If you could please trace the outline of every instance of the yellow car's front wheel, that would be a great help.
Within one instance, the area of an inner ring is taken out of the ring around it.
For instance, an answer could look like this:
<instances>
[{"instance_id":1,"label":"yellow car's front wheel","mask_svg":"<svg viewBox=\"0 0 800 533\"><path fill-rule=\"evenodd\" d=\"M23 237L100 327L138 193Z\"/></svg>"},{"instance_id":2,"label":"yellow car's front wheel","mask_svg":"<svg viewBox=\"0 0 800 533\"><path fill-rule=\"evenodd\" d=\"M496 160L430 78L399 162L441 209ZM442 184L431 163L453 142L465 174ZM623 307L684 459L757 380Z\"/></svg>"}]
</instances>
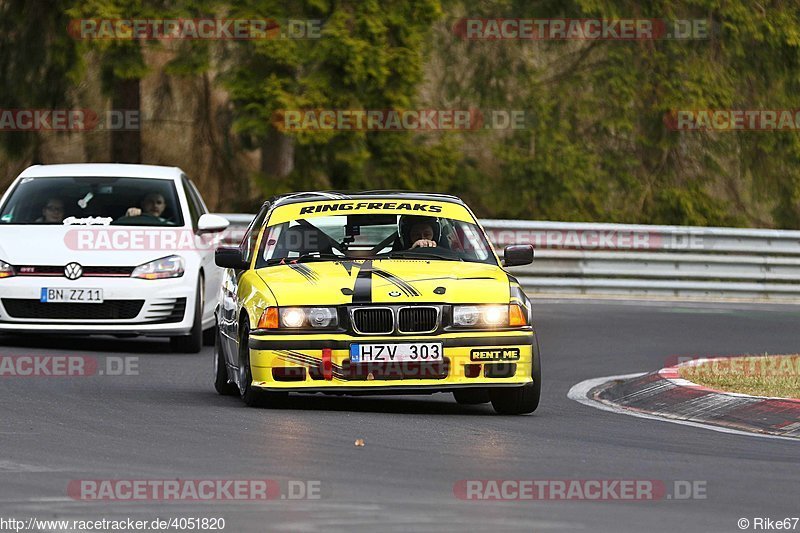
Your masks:
<instances>
[{"instance_id":1,"label":"yellow car's front wheel","mask_svg":"<svg viewBox=\"0 0 800 533\"><path fill-rule=\"evenodd\" d=\"M288 398L288 393L284 392L280 392L264 391L252 386L252 372L250 360L250 354L249 341L250 329L246 319L242 323L239 329L239 387L240 395L245 404L251 407L260 407L273 406Z\"/></svg>"},{"instance_id":2,"label":"yellow car's front wheel","mask_svg":"<svg viewBox=\"0 0 800 533\"><path fill-rule=\"evenodd\" d=\"M514 415L531 413L537 409L539 403L541 391L541 372L539 354L539 350L536 342L534 341L532 357L532 374L533 382L520 387L508 388L493 388L489 390L490 399L493 407L498 414Z\"/></svg>"}]
</instances>

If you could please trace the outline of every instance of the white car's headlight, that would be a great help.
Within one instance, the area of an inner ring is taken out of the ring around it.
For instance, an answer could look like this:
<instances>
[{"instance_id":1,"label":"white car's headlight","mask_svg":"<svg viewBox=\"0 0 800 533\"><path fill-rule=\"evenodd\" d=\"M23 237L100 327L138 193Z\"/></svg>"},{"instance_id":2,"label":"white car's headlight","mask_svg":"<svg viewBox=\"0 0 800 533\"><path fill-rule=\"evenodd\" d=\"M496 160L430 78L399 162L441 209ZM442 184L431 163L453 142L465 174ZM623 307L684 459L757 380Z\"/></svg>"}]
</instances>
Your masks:
<instances>
[{"instance_id":1,"label":"white car's headlight","mask_svg":"<svg viewBox=\"0 0 800 533\"><path fill-rule=\"evenodd\" d=\"M0 261L0 278L11 277L15 275L14 269L10 264Z\"/></svg>"},{"instance_id":2,"label":"white car's headlight","mask_svg":"<svg viewBox=\"0 0 800 533\"><path fill-rule=\"evenodd\" d=\"M173 278L182 276L185 271L183 259L179 256L174 255L162 258L146 263L135 268L130 277L146 279L156 279Z\"/></svg>"},{"instance_id":3,"label":"white car's headlight","mask_svg":"<svg viewBox=\"0 0 800 533\"><path fill-rule=\"evenodd\" d=\"M462 305L453 307L453 326L458 327L470 327L483 328L512 327L523 326L527 325L527 320L520 306L515 304L509 305Z\"/></svg>"}]
</instances>

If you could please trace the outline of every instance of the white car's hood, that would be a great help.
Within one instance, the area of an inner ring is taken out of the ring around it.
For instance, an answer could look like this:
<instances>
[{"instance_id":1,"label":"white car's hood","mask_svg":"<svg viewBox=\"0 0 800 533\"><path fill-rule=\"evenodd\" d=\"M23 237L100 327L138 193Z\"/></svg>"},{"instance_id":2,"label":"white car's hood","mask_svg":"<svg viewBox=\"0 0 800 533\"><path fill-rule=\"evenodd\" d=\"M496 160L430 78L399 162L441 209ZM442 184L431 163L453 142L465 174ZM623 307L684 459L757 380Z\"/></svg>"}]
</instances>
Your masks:
<instances>
[{"instance_id":1,"label":"white car's hood","mask_svg":"<svg viewBox=\"0 0 800 533\"><path fill-rule=\"evenodd\" d=\"M197 247L191 244L193 235L189 229L181 228L166 229L149 227L93 226L69 225L65 226L51 225L0 225L0 259L12 265L41 265L58 266L76 262L82 265L101 266L135 266L176 253L182 255L192 254Z\"/></svg>"}]
</instances>

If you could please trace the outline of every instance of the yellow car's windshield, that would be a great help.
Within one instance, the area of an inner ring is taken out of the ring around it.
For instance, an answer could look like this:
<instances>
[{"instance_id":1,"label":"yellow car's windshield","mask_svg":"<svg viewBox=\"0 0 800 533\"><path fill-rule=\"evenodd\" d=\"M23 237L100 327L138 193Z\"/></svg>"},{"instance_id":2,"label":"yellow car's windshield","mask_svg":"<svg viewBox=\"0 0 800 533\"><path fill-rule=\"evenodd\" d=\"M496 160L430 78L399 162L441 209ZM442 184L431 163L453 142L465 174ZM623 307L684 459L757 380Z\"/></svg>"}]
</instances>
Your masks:
<instances>
[{"instance_id":1,"label":"yellow car's windshield","mask_svg":"<svg viewBox=\"0 0 800 533\"><path fill-rule=\"evenodd\" d=\"M362 259L428 259L496 264L496 259L490 245L478 225L473 222L439 216L434 213L422 215L402 215L389 212L324 215L283 221L265 228L257 261L257 268L294 261Z\"/></svg>"}]
</instances>

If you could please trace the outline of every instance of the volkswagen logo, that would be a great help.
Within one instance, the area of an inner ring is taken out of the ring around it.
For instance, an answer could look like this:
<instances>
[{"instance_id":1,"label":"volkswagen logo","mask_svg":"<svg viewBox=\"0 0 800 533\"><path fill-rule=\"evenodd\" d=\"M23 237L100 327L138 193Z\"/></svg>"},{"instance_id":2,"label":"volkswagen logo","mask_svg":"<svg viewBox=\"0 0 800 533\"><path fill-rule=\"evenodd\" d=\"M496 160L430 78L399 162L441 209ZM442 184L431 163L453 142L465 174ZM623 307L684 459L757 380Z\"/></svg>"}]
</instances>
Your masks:
<instances>
[{"instance_id":1,"label":"volkswagen logo","mask_svg":"<svg viewBox=\"0 0 800 533\"><path fill-rule=\"evenodd\" d=\"M77 263L73 262L66 265L64 269L64 273L65 277L71 280L75 280L81 277L83 272L82 266Z\"/></svg>"}]
</instances>

